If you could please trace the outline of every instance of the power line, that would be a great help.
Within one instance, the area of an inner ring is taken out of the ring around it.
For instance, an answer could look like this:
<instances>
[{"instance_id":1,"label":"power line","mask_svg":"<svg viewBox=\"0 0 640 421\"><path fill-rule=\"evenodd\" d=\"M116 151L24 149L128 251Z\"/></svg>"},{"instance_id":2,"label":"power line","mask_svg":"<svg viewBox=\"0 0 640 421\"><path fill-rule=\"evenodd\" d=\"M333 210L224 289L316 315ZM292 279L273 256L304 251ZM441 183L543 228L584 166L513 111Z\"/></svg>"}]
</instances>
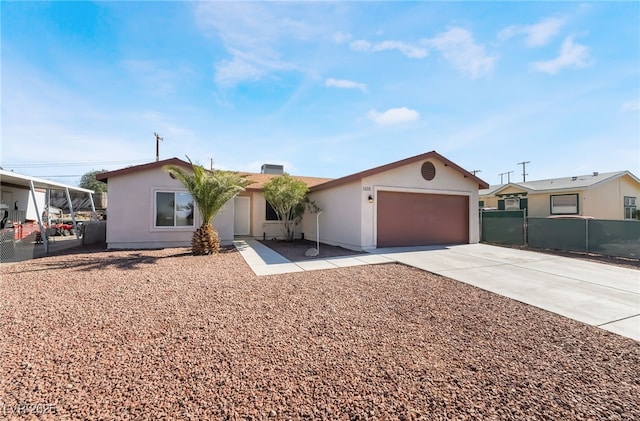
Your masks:
<instances>
[{"instance_id":1,"label":"power line","mask_svg":"<svg viewBox=\"0 0 640 421\"><path fill-rule=\"evenodd\" d=\"M0 165L5 168L50 168L76 166L86 166L109 165L118 164L122 165L127 164L134 164L148 161L145 159L141 159L139 160L104 161L72 161L68 162L54 161L23 162L2 162Z\"/></svg>"},{"instance_id":2,"label":"power line","mask_svg":"<svg viewBox=\"0 0 640 421\"><path fill-rule=\"evenodd\" d=\"M71 177L82 177L83 175L84 174L80 174L78 175L32 175L35 177L39 177L44 178L49 177L47 178Z\"/></svg>"}]
</instances>

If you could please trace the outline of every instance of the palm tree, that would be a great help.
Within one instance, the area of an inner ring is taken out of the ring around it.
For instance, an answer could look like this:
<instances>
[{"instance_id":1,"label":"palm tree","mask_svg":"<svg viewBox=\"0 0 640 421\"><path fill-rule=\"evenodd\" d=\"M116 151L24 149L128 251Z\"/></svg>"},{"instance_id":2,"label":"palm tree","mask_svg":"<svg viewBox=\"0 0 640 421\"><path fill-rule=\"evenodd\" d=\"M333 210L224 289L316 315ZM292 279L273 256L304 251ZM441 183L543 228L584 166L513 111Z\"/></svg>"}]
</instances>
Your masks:
<instances>
[{"instance_id":1,"label":"palm tree","mask_svg":"<svg viewBox=\"0 0 640 421\"><path fill-rule=\"evenodd\" d=\"M174 165L164 165L163 169L182 183L190 193L199 210L202 220L202 225L194 232L192 240L192 254L197 255L206 255L218 252L220 247L218 234L211 223L212 219L223 206L239 192L244 191L245 187L252 183L245 175L241 175L235 172L218 170L214 171L209 171L199 165L193 164L187 156L192 167L192 173L180 166Z\"/></svg>"}]
</instances>

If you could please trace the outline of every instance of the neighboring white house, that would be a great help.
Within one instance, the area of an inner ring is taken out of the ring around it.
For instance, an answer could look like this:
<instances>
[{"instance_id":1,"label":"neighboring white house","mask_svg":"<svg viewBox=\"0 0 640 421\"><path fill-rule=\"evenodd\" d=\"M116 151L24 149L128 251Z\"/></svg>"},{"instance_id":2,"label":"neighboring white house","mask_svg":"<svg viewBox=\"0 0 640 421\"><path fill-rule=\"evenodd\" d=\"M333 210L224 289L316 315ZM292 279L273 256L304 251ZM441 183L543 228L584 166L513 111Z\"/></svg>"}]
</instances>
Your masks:
<instances>
[{"instance_id":1,"label":"neighboring white house","mask_svg":"<svg viewBox=\"0 0 640 421\"><path fill-rule=\"evenodd\" d=\"M486 183L435 152L430 152L337 179L298 177L310 186L309 196L323 211L320 217L320 242L356 250L405 245L478 243L478 189L489 187ZM163 166L172 164L190 168L190 164L177 158L164 160L99 174L96 178L108 184L109 206L107 212L107 247L112 248L153 248L189 246L193 232L201 223L200 216L184 186L163 170ZM265 182L279 174L245 173L255 183L226 204L212 221L223 244L230 244L236 236L251 236L259 239L283 236L282 225L272 215L261 190ZM308 239L316 240L316 214L306 213L296 232Z\"/></svg>"},{"instance_id":2,"label":"neighboring white house","mask_svg":"<svg viewBox=\"0 0 640 421\"><path fill-rule=\"evenodd\" d=\"M11 218L16 223L23 223L27 221L36 221L38 217L36 209L39 209L41 213L45 209L46 189L34 189L34 194L31 193L30 189L23 186L16 185L9 183L5 183L0 186L0 195L1 193L0 203L7 205L8 209L15 211L15 215Z\"/></svg>"}]
</instances>

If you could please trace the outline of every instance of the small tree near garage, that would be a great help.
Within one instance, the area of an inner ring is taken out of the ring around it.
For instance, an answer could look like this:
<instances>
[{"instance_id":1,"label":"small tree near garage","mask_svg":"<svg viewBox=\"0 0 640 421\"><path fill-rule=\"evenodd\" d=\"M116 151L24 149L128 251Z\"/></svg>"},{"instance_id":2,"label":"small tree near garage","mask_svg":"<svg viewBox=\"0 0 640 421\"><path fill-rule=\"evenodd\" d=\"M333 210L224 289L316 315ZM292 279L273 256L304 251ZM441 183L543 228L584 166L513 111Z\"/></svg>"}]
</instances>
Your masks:
<instances>
[{"instance_id":1,"label":"small tree near garage","mask_svg":"<svg viewBox=\"0 0 640 421\"><path fill-rule=\"evenodd\" d=\"M308 191L308 186L303 181L296 179L285 173L270 180L264 185L263 190L266 200L271 206L275 212L279 221L283 222L287 241L293 241L294 233L294 224L304 210L304 204L305 197Z\"/></svg>"}]
</instances>

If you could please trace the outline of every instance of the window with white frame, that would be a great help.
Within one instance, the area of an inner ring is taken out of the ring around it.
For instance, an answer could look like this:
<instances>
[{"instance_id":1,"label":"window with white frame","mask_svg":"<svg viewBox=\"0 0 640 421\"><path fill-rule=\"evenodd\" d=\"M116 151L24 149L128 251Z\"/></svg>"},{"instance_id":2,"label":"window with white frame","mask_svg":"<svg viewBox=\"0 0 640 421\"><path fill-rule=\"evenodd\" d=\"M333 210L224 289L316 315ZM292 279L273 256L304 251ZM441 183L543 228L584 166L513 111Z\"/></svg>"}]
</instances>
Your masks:
<instances>
[{"instance_id":1,"label":"window with white frame","mask_svg":"<svg viewBox=\"0 0 640 421\"><path fill-rule=\"evenodd\" d=\"M550 206L552 215L561 214L574 214L574 215L579 213L578 206L578 194L566 194L564 195L552 195L550 198Z\"/></svg>"},{"instance_id":2,"label":"window with white frame","mask_svg":"<svg viewBox=\"0 0 640 421\"><path fill-rule=\"evenodd\" d=\"M156 191L155 196L155 227L190 227L194 226L194 202L192 197L189 193L183 192L178 192Z\"/></svg>"},{"instance_id":3,"label":"window with white frame","mask_svg":"<svg viewBox=\"0 0 640 421\"><path fill-rule=\"evenodd\" d=\"M518 197L514 197L510 198L505 198L505 210L520 210L520 198Z\"/></svg>"},{"instance_id":4,"label":"window with white frame","mask_svg":"<svg viewBox=\"0 0 640 421\"><path fill-rule=\"evenodd\" d=\"M624 218L627 219L635 219L636 217L636 209L637 211L636 202L636 197L625 196L624 199Z\"/></svg>"}]
</instances>

